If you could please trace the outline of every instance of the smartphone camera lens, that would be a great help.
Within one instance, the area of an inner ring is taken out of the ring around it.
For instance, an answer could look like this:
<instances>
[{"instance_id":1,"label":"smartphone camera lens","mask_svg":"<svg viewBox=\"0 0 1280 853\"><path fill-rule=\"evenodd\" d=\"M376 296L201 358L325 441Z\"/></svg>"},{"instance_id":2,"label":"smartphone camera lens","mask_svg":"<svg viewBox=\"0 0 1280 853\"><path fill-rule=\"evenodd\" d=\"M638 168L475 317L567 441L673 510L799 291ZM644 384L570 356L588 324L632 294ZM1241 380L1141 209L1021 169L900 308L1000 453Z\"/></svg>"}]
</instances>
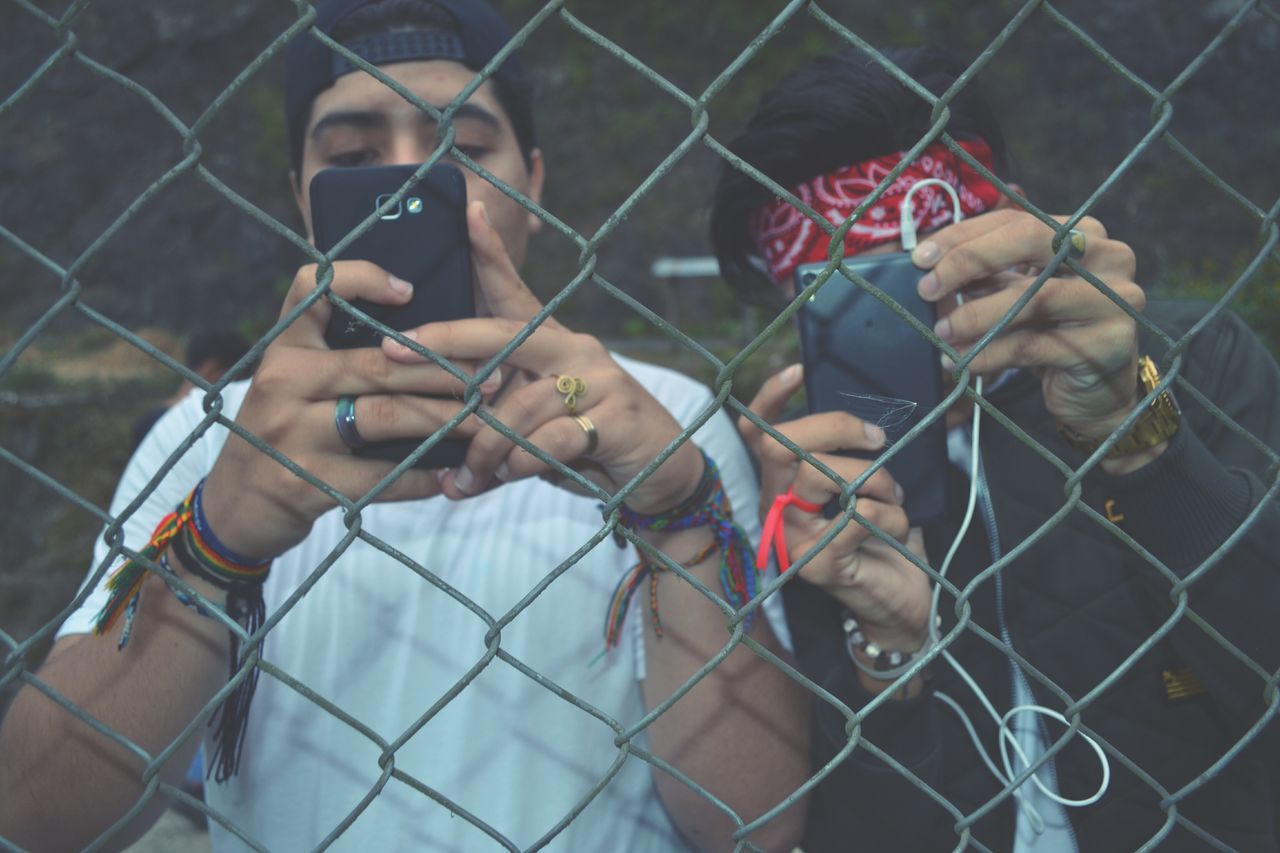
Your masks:
<instances>
[{"instance_id":1,"label":"smartphone camera lens","mask_svg":"<svg viewBox=\"0 0 1280 853\"><path fill-rule=\"evenodd\" d=\"M391 209L382 214L381 219L386 220L393 220L397 219L402 215L403 209L403 202L397 202ZM384 193L378 195L375 200L375 209L379 209L389 200L394 196L394 193Z\"/></svg>"}]
</instances>

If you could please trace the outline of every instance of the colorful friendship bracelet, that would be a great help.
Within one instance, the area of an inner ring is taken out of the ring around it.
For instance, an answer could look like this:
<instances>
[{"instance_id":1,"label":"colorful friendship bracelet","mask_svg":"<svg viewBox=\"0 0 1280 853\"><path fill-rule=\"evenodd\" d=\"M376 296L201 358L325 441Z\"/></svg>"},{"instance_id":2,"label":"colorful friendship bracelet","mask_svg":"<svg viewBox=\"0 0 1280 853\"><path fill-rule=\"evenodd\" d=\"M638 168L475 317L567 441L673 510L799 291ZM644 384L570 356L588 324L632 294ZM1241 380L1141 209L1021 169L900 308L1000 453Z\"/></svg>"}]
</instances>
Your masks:
<instances>
[{"instance_id":1,"label":"colorful friendship bracelet","mask_svg":"<svg viewBox=\"0 0 1280 853\"><path fill-rule=\"evenodd\" d=\"M700 450L704 463L704 471L692 495L670 511L652 515L642 514L623 506L619 510L619 525L628 529L673 532L707 526L712 527L714 541L682 566L691 567L703 561L715 550L720 552L720 581L726 600L737 610L754 598L760 583L751 545L742 529L733 522L732 509L716 464L705 452ZM658 636L662 636L657 608L656 576L663 566L652 563L642 555L639 562L624 577L616 589L606 616L605 635L606 648L612 648L619 642L629 605L640 583L648 576L650 583L650 614ZM755 612L746 615L743 626L750 629ZM620 544L626 541L616 534Z\"/></svg>"},{"instance_id":2,"label":"colorful friendship bracelet","mask_svg":"<svg viewBox=\"0 0 1280 853\"><path fill-rule=\"evenodd\" d=\"M202 499L204 482L203 478L169 515L164 517L139 555L174 573L167 554L170 549L187 573L227 592L226 613L250 635L259 630L266 619L262 589L273 560L252 561L227 548L214 534L204 514ZM250 707L259 674L255 666L223 701L208 723L213 732L214 751L207 770L221 784L237 773ZM117 647L123 649L130 639L147 570L140 560L125 560L106 582L109 598L95 620L94 634L107 634L122 614L126 618ZM240 636L229 630L230 677L234 677L239 667ZM206 616L211 615L198 602L170 588L179 602Z\"/></svg>"},{"instance_id":3,"label":"colorful friendship bracelet","mask_svg":"<svg viewBox=\"0 0 1280 853\"><path fill-rule=\"evenodd\" d=\"M662 564L650 561L642 554L641 561L631 568L615 588L606 619L605 638L606 648L613 648L618 644L631 601L646 577L649 581L649 615L657 637L663 637L663 630L659 613L657 594L658 575L668 570ZM681 564L687 569L697 565L720 547L718 541L712 541L689 560Z\"/></svg>"},{"instance_id":4,"label":"colorful friendship bracelet","mask_svg":"<svg viewBox=\"0 0 1280 853\"><path fill-rule=\"evenodd\" d=\"M203 506L203 488L205 482L203 478L192 493L192 523L189 533L193 547L203 568L207 568L214 577L208 579L222 588L226 588L223 584L219 584L217 579L224 579L229 583L262 583L273 559L255 560L242 556L224 545L212 531L205 516Z\"/></svg>"}]
</instances>

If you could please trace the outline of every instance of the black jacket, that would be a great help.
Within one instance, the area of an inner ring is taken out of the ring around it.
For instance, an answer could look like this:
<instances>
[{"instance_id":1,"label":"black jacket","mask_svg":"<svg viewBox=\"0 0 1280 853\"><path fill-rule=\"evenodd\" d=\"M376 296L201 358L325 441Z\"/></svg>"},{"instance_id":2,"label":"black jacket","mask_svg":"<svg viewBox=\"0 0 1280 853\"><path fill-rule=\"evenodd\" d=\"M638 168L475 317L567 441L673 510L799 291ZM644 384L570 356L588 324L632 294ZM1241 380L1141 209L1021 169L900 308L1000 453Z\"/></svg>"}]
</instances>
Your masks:
<instances>
[{"instance_id":1,"label":"black jacket","mask_svg":"<svg viewBox=\"0 0 1280 853\"><path fill-rule=\"evenodd\" d=\"M997 619L1000 596L1013 649L1057 689L1028 674L1038 702L1059 711L1085 700L1079 722L1107 743L1112 776L1108 794L1095 806L1067 809L1081 852L1133 850L1158 837L1160 849L1280 851L1280 725L1266 715L1280 700L1259 671L1235 658L1196 623L1204 621L1273 678L1280 666L1280 505L1275 496L1277 473L1266 452L1213 417L1196 394L1175 388L1185 420L1166 452L1148 467L1121 478L1094 471L1082 482L1081 504L1118 519L1114 528L1070 505L1069 475L1037 454L992 417L985 417L980 440L1002 554L1015 556L993 572L987 532L976 517L947 576L959 591L968 589L972 622L950 649L987 692L999 713L1010 708L1011 678ZM858 734L912 773L913 782L860 744L817 786L804 845L805 851L951 851L961 839L955 823L990 803L1001 792L954 713L934 695L942 690L963 706L999 766L996 725L941 658L931 665L929 687L918 699L887 702L866 717ZM1225 313L1208 324L1186 349L1181 375L1266 448L1280 449L1280 369L1240 319ZM843 644L839 606L813 586L792 582L784 593L801 669L855 713L871 698L858 684ZM1073 469L1085 460L1058 437L1034 376L1024 372L988 396L1021 430ZM1060 793L1074 799L1093 793L1101 775L1096 755L1077 737L1055 757ZM821 699L815 703L815 767L822 768L850 742L843 710ZM982 850L1011 851L1015 814L1007 795L972 825L972 839ZM967 498L968 478L953 470L951 521L926 531L927 551L936 567L954 537ZM1151 303L1146 316L1177 340L1206 313L1203 303ZM1172 593L1175 581L1117 537L1116 529L1130 536L1179 579L1191 579L1184 601ZM943 592L943 632L957 625L956 594ZM1157 336L1142 334L1142 350L1161 363L1167 349ZM1218 764L1253 728L1259 730L1228 762ZM1045 724L1051 742L1063 733L1062 725ZM1253 527L1233 540L1246 518ZM1196 695L1191 673L1205 689Z\"/></svg>"}]
</instances>

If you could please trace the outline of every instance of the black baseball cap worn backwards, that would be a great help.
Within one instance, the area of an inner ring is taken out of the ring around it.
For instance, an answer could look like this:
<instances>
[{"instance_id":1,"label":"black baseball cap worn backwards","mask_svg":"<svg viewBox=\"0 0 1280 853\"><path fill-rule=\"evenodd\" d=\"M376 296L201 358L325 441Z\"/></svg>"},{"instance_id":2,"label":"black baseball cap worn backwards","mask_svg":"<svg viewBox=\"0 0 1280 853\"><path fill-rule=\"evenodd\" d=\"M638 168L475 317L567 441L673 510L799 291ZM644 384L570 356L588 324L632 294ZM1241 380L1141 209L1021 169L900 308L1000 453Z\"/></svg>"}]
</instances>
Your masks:
<instances>
[{"instance_id":1,"label":"black baseball cap worn backwards","mask_svg":"<svg viewBox=\"0 0 1280 853\"><path fill-rule=\"evenodd\" d=\"M456 32L421 29L399 30L358 37L343 45L373 65L408 61L442 59L456 61L478 72L510 41L510 32L504 21L485 0L423 0L423 6L439 8L452 18ZM292 39L286 48L285 111L291 157L300 158L302 138L314 98L333 84L339 77L360 69L307 32L302 32ZM372 0L324 0L316 5L314 28L330 36L335 27L354 11L371 4ZM493 76L518 86L525 86L524 71L518 57L512 52L495 71Z\"/></svg>"}]
</instances>

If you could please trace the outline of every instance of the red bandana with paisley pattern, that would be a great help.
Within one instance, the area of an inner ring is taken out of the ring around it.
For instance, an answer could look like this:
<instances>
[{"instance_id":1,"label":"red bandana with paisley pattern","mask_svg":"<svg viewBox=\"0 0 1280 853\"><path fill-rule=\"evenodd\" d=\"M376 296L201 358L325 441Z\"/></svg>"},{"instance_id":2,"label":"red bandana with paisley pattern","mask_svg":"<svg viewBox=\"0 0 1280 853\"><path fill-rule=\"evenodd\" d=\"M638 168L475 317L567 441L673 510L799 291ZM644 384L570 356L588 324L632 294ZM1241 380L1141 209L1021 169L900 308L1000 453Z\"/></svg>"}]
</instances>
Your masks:
<instances>
[{"instance_id":1,"label":"red bandana with paisley pattern","mask_svg":"<svg viewBox=\"0 0 1280 853\"><path fill-rule=\"evenodd\" d=\"M919 180L938 177L956 189L964 216L969 217L993 208L1000 196L999 190L939 142L927 147L862 215L845 235L845 256L900 238L900 207L906 192ZM780 283L788 280L799 265L826 260L830 241L826 233L808 217L784 200L776 199L755 214L751 222L752 239L773 280ZM838 227L900 162L907 152L898 152L851 165L814 178L793 189L794 196ZM912 196L912 212L919 233L931 231L951 221L953 204L944 189L933 185L922 188ZM991 148L983 139L960 140L958 144L989 170L994 170Z\"/></svg>"}]
</instances>

